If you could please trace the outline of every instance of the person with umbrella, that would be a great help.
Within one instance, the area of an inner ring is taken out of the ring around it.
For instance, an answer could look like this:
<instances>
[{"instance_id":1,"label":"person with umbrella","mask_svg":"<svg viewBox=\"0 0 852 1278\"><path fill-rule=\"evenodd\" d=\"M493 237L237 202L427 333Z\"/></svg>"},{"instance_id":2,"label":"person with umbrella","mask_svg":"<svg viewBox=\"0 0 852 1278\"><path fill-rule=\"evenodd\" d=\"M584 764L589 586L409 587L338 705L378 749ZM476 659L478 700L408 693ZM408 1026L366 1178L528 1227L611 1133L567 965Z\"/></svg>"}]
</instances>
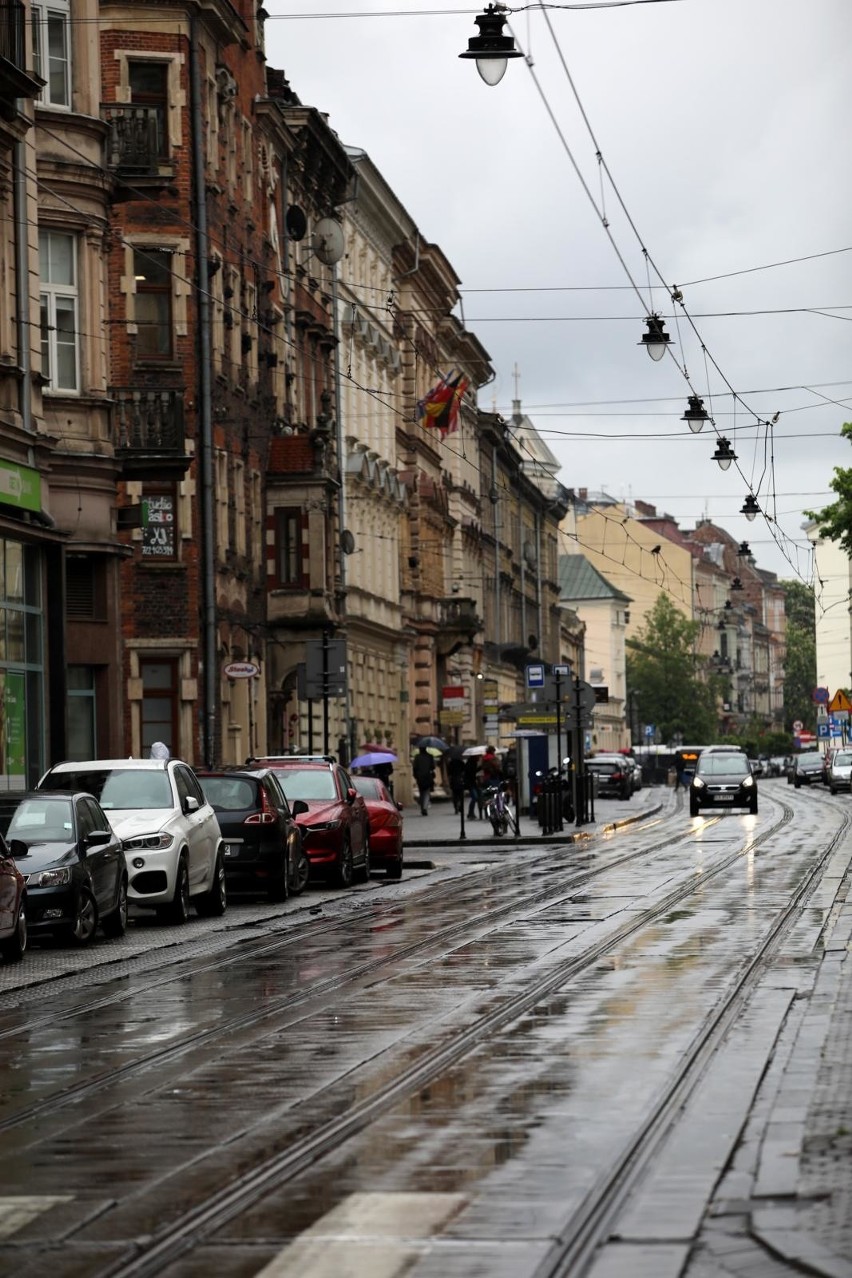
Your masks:
<instances>
[{"instance_id":1,"label":"person with umbrella","mask_svg":"<svg viewBox=\"0 0 852 1278\"><path fill-rule=\"evenodd\" d=\"M414 759L413 768L413 774L418 790L418 796L421 812L424 816L428 814L431 798L431 792L434 786L435 778L435 765L433 759L425 745L421 745Z\"/></svg>"}]
</instances>

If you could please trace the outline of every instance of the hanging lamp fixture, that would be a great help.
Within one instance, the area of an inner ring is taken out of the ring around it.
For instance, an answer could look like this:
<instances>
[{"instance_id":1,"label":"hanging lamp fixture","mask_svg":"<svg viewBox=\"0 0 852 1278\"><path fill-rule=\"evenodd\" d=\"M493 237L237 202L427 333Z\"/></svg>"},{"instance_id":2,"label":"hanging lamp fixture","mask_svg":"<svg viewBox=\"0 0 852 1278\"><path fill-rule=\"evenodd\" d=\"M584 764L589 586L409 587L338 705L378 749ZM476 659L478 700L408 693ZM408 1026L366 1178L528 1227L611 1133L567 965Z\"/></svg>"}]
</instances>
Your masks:
<instances>
[{"instance_id":1,"label":"hanging lamp fixture","mask_svg":"<svg viewBox=\"0 0 852 1278\"><path fill-rule=\"evenodd\" d=\"M704 407L703 399L697 396L692 395L688 397L688 407L680 419L687 422L692 432L697 433L701 431L705 422L709 420L709 416Z\"/></svg>"},{"instance_id":2,"label":"hanging lamp fixture","mask_svg":"<svg viewBox=\"0 0 852 1278\"><path fill-rule=\"evenodd\" d=\"M671 342L671 338L665 329L664 319L656 314L650 314L645 321L648 332L642 335L640 344L644 345L651 359L655 361L662 359L667 347Z\"/></svg>"},{"instance_id":3,"label":"hanging lamp fixture","mask_svg":"<svg viewBox=\"0 0 852 1278\"><path fill-rule=\"evenodd\" d=\"M478 72L483 81L491 87L499 83L506 71L508 60L523 56L515 47L513 36L502 34L507 19L501 11L505 6L500 2L496 4L489 4L483 13L475 18L479 31L479 36L469 38L467 50L458 56L463 59L475 59Z\"/></svg>"},{"instance_id":4,"label":"hanging lamp fixture","mask_svg":"<svg viewBox=\"0 0 852 1278\"><path fill-rule=\"evenodd\" d=\"M740 511L748 521L752 522L760 511L760 507L752 493L749 493L746 498Z\"/></svg>"},{"instance_id":5,"label":"hanging lamp fixture","mask_svg":"<svg viewBox=\"0 0 852 1278\"><path fill-rule=\"evenodd\" d=\"M722 470L728 470L733 461L737 461L737 456L731 447L729 440L725 436L720 436L714 453L712 459L716 461Z\"/></svg>"}]
</instances>

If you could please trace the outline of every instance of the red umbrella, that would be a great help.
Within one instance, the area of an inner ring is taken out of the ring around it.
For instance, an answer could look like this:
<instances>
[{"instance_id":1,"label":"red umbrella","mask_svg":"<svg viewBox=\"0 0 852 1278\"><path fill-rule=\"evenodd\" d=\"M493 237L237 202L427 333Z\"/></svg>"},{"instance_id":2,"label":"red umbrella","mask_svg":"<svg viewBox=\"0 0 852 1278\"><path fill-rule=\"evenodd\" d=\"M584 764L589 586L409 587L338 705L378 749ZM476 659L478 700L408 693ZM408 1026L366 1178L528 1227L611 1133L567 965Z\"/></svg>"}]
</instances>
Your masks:
<instances>
[{"instance_id":1,"label":"red umbrella","mask_svg":"<svg viewBox=\"0 0 852 1278\"><path fill-rule=\"evenodd\" d=\"M389 748L387 745L382 743L368 742L361 747L362 753L373 752L388 752Z\"/></svg>"}]
</instances>

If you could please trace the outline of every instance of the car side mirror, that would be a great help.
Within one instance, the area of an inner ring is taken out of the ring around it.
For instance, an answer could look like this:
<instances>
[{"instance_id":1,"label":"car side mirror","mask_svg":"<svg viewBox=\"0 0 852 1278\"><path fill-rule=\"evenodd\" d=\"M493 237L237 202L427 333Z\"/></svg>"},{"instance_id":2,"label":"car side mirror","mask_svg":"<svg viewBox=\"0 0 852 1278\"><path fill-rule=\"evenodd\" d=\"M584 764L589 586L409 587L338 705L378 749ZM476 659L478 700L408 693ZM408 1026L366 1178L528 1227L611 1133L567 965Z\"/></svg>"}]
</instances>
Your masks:
<instances>
[{"instance_id":1,"label":"car side mirror","mask_svg":"<svg viewBox=\"0 0 852 1278\"><path fill-rule=\"evenodd\" d=\"M184 801L184 812L187 814L192 814L200 810L200 804L196 797L191 795L187 795Z\"/></svg>"},{"instance_id":2,"label":"car side mirror","mask_svg":"<svg viewBox=\"0 0 852 1278\"><path fill-rule=\"evenodd\" d=\"M350 805L354 803L358 796L358 792L353 788L348 788L346 795L346 800Z\"/></svg>"},{"instance_id":3,"label":"car side mirror","mask_svg":"<svg viewBox=\"0 0 852 1278\"><path fill-rule=\"evenodd\" d=\"M112 841L115 836L111 830L93 830L86 836L86 842L91 846L102 846L107 844Z\"/></svg>"},{"instance_id":4,"label":"car side mirror","mask_svg":"<svg viewBox=\"0 0 852 1278\"><path fill-rule=\"evenodd\" d=\"M309 805L305 800L297 799L291 804L291 813L293 817L309 812Z\"/></svg>"}]
</instances>

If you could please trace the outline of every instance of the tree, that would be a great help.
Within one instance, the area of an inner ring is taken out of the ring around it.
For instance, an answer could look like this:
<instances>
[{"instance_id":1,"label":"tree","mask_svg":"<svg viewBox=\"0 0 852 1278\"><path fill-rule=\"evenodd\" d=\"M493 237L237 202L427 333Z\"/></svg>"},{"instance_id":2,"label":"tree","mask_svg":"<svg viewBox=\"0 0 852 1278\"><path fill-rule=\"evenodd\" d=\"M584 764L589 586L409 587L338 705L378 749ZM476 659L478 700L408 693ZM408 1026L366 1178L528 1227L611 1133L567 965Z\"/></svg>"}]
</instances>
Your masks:
<instances>
[{"instance_id":1,"label":"tree","mask_svg":"<svg viewBox=\"0 0 852 1278\"><path fill-rule=\"evenodd\" d=\"M786 643L784 693L784 724L790 731L794 722L801 721L807 729L813 731L815 718L812 694L817 681L815 630L815 606L813 589L798 581L790 580L781 583L785 596L786 628Z\"/></svg>"},{"instance_id":2,"label":"tree","mask_svg":"<svg viewBox=\"0 0 852 1278\"><path fill-rule=\"evenodd\" d=\"M834 467L834 476L829 485L837 495L837 500L820 511L805 511L805 516L816 523L819 536L837 543L852 557L852 468ZM852 422L843 424L840 435L852 441Z\"/></svg>"},{"instance_id":3,"label":"tree","mask_svg":"<svg viewBox=\"0 0 852 1278\"><path fill-rule=\"evenodd\" d=\"M645 625L636 638L627 640L627 684L630 692L635 692L642 722L654 724L663 741L670 742L679 733L684 743L704 743L713 740L718 733L714 687L700 678L703 661L694 653L701 625L690 620L674 606L666 595L662 594L647 615Z\"/></svg>"}]
</instances>

